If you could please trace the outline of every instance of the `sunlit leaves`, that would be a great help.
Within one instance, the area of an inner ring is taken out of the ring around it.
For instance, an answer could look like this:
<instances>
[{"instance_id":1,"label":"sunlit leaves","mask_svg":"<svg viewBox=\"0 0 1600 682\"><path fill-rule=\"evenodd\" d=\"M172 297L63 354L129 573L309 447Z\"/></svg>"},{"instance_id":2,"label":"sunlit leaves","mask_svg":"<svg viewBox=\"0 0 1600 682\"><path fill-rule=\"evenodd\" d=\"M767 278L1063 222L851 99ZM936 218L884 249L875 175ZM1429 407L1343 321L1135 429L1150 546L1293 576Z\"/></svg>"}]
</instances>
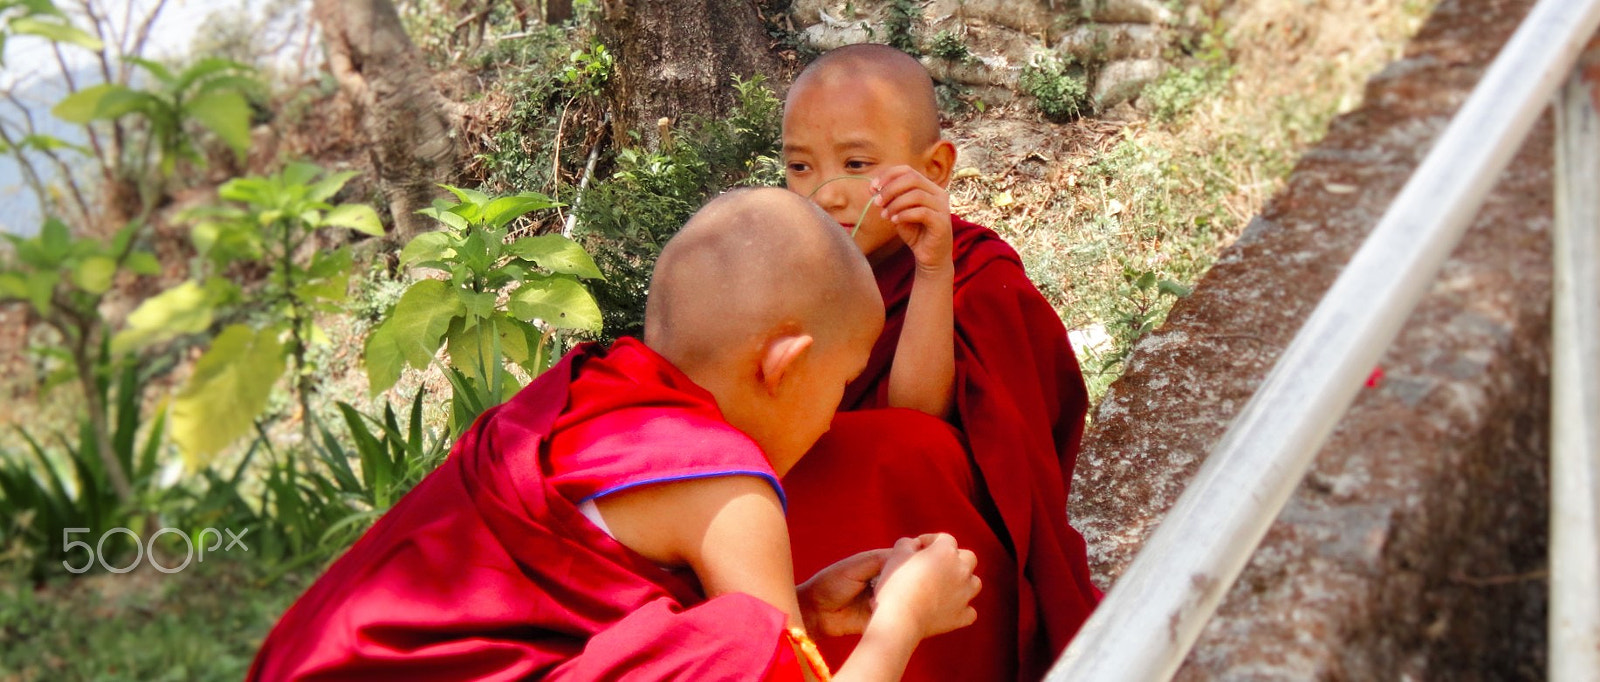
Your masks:
<instances>
[{"instance_id":1,"label":"sunlit leaves","mask_svg":"<svg viewBox=\"0 0 1600 682\"><path fill-rule=\"evenodd\" d=\"M212 132L242 158L249 149L251 112L248 95L260 88L249 66L217 58L203 59L178 74L159 62L128 56L125 61L136 65L154 78L153 88L145 89L114 83L104 83L83 88L62 99L51 111L64 121L86 125L98 121L113 121L132 114L143 118L159 153L159 166L164 174L171 174L179 159L202 160L192 135L184 127L191 122Z\"/></svg>"},{"instance_id":2,"label":"sunlit leaves","mask_svg":"<svg viewBox=\"0 0 1600 682\"><path fill-rule=\"evenodd\" d=\"M599 330L601 319L597 303L581 280L602 277L592 258L578 244L558 234L510 239L510 226L528 213L559 206L547 196L530 192L494 198L478 190L444 186L458 201L438 201L418 213L436 219L444 229L414 237L400 253L400 265L439 271L449 278L418 281L398 302L391 317L378 326L368 340L365 356L372 391L379 392L391 387L406 366L421 368L443 347L452 368L468 376L498 377L504 370L486 367L502 358L535 374L547 367L554 329Z\"/></svg>"},{"instance_id":3,"label":"sunlit leaves","mask_svg":"<svg viewBox=\"0 0 1600 682\"><path fill-rule=\"evenodd\" d=\"M537 276L532 278L511 297L509 306L512 316L528 320L537 319L555 328L591 331L598 331L602 324L602 317L597 304L586 288L574 279L558 276L541 277Z\"/></svg>"},{"instance_id":4,"label":"sunlit leaves","mask_svg":"<svg viewBox=\"0 0 1600 682\"><path fill-rule=\"evenodd\" d=\"M372 392L380 392L393 385L407 364L415 368L425 367L432 359L453 319L464 316L465 309L456 291L445 282L437 280L423 280L411 286L397 303L394 314L370 334L365 345L365 361Z\"/></svg>"},{"instance_id":5,"label":"sunlit leaves","mask_svg":"<svg viewBox=\"0 0 1600 682\"><path fill-rule=\"evenodd\" d=\"M272 326L255 331L242 323L229 327L216 337L210 348L197 362L191 379L173 401L170 414L172 435L193 467L197 466L250 430L254 420L265 408L272 389L285 370L286 360L285 350L279 338L284 329Z\"/></svg>"},{"instance_id":6,"label":"sunlit leaves","mask_svg":"<svg viewBox=\"0 0 1600 682\"><path fill-rule=\"evenodd\" d=\"M127 318L126 328L112 339L113 352L125 353L187 334L203 332L211 326L215 307L215 296L197 282L187 281L143 301Z\"/></svg>"},{"instance_id":7,"label":"sunlit leaves","mask_svg":"<svg viewBox=\"0 0 1600 682\"><path fill-rule=\"evenodd\" d=\"M587 279L602 279L600 271L593 259L581 246L564 236L552 234L520 239L512 243L508 248L511 253L549 271L566 274Z\"/></svg>"}]
</instances>

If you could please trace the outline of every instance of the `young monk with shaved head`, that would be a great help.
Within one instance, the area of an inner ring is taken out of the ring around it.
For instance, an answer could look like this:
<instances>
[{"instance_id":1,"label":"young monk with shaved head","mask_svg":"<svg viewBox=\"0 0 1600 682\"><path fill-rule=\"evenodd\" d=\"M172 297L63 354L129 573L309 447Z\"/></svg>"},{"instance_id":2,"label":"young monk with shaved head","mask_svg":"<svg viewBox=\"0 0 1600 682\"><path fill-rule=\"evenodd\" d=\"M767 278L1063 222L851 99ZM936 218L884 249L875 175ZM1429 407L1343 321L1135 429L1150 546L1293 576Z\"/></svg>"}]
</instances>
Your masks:
<instances>
[{"instance_id":1,"label":"young monk with shaved head","mask_svg":"<svg viewBox=\"0 0 1600 682\"><path fill-rule=\"evenodd\" d=\"M782 126L788 189L813 198L868 257L886 306L886 322L863 373L848 386L831 430L784 480L797 569L803 573L901 536L945 531L976 553L984 589L975 602L977 624L936 638L916 652L906 680L1038 680L1100 599L1090 580L1082 537L1067 524L1066 502L1088 402L1081 374L1059 318L1028 279L1015 251L990 230L950 215L948 191L957 151L941 134L932 80L916 59L885 45L854 45L830 51L808 66L788 91ZM823 638L821 646L830 657L845 656L856 642L851 638Z\"/></svg>"},{"instance_id":2,"label":"young monk with shaved head","mask_svg":"<svg viewBox=\"0 0 1600 682\"><path fill-rule=\"evenodd\" d=\"M919 639L961 627L976 618L969 602L980 589L971 552L958 549L950 535L929 534L847 557L795 587L779 480L827 428L846 383L863 369L884 313L869 267L842 232L807 201L780 189L733 192L708 204L666 246L656 267L647 304L645 340L621 339L609 348L583 344L508 402L480 416L442 465L399 502L288 611L269 636L252 666L251 679L801 680L829 676L806 633L859 633L861 643L833 678L839 680L897 680Z\"/></svg>"}]
</instances>

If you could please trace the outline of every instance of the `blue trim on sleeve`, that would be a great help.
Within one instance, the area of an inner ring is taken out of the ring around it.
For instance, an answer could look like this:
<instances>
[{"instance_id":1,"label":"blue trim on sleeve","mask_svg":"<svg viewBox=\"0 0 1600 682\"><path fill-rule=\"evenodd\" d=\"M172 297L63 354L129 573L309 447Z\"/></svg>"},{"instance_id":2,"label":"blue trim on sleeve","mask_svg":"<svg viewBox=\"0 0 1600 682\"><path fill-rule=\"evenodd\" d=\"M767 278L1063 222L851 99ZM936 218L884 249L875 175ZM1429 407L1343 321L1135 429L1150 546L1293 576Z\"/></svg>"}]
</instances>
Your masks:
<instances>
[{"instance_id":1,"label":"blue trim on sleeve","mask_svg":"<svg viewBox=\"0 0 1600 682\"><path fill-rule=\"evenodd\" d=\"M786 513L787 507L787 501L786 496L777 478L771 473L755 470L725 470L672 476L635 481L599 491L576 502L578 505L614 493L645 485L665 483L706 478L729 476L755 476L766 480L773 488L780 500L780 504Z\"/></svg>"}]
</instances>

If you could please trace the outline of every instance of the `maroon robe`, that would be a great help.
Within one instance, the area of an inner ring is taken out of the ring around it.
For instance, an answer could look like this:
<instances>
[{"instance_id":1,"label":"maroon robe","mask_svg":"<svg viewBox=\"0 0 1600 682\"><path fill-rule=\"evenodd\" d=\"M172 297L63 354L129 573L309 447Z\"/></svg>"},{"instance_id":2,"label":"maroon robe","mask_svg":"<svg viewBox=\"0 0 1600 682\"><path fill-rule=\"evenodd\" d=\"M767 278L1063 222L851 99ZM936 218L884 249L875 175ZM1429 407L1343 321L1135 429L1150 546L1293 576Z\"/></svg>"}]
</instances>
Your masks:
<instances>
[{"instance_id":1,"label":"maroon robe","mask_svg":"<svg viewBox=\"0 0 1600 682\"><path fill-rule=\"evenodd\" d=\"M800 680L799 664L785 634L787 614L753 597L735 593L707 601L691 572L666 570L617 543L579 512L582 500L650 482L719 475L757 475L776 482L770 465L755 444L724 421L710 395L637 340L621 339L609 351L585 343L505 404L486 412L458 442L448 459L387 513L297 601L278 623L254 660L249 679L502 680L534 678L552 680Z\"/></svg>"},{"instance_id":2,"label":"maroon robe","mask_svg":"<svg viewBox=\"0 0 1600 682\"><path fill-rule=\"evenodd\" d=\"M1091 584L1083 539L1068 523L1066 504L1087 408L1087 392L1063 324L1026 275L1017 253L989 229L953 217L955 360L955 412L952 424L909 410L885 410L892 359L903 327L915 266L911 252L904 248L873 267L886 305L886 323L864 373L848 387L833 428L784 478L797 575L805 575L857 551L889 545L898 537L947 531L978 555L978 573L985 586L974 604L980 620L972 626L925 641L913 656L905 680L1035 680L1042 676L1099 601L1100 592ZM856 638L823 639L820 644L829 661L843 661Z\"/></svg>"}]
</instances>

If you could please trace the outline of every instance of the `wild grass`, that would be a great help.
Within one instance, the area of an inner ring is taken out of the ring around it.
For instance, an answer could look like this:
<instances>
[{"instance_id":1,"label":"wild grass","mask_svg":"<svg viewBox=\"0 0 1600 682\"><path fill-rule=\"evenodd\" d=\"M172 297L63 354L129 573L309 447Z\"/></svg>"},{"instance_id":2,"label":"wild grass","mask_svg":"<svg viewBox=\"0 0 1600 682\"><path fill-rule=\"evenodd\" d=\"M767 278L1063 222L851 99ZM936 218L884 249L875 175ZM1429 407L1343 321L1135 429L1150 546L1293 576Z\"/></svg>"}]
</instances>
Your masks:
<instances>
[{"instance_id":1,"label":"wild grass","mask_svg":"<svg viewBox=\"0 0 1600 682\"><path fill-rule=\"evenodd\" d=\"M1372 3L1334 2L1312 4L1265 2L1237 5L1225 20L1214 12L1184 29L1188 36L1169 57L1175 68L1147 89L1138 105L1144 112L1121 124L1087 119L1058 127L1058 133L1078 140L1078 147L1051 159L1021 159L1007 172L966 171L951 186L957 211L994 228L1017 247L1033 280L1062 316L1073 337L1094 402L1121 373L1123 361L1137 337L1161 324L1174 301L1198 280L1281 185L1301 153L1321 138L1333 117L1358 106L1366 78L1395 58L1432 7L1412 0L1380 0ZM1033 167L1031 177L1016 171Z\"/></svg>"}]
</instances>

